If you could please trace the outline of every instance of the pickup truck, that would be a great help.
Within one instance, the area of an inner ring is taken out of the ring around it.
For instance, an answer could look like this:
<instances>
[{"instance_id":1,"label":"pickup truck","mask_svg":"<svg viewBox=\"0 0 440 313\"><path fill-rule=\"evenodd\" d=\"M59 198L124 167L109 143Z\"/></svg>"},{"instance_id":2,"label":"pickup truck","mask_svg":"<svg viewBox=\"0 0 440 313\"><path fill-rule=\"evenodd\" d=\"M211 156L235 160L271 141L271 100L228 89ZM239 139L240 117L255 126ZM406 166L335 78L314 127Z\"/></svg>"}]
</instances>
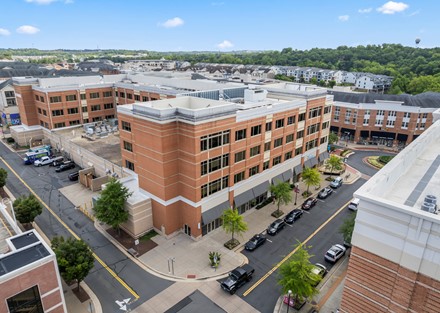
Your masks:
<instances>
[{"instance_id":1,"label":"pickup truck","mask_svg":"<svg viewBox=\"0 0 440 313\"><path fill-rule=\"evenodd\" d=\"M50 165L57 161L63 160L63 157L56 157L52 158L48 156L44 156L34 162L34 165L38 167L50 164Z\"/></svg>"},{"instance_id":2,"label":"pickup truck","mask_svg":"<svg viewBox=\"0 0 440 313\"><path fill-rule=\"evenodd\" d=\"M231 295L235 293L237 290L239 288L247 282L251 280L254 273L254 268L247 264L244 265L240 267L238 267L231 272L229 274L228 278L221 282L221 288L226 291L230 293Z\"/></svg>"}]
</instances>

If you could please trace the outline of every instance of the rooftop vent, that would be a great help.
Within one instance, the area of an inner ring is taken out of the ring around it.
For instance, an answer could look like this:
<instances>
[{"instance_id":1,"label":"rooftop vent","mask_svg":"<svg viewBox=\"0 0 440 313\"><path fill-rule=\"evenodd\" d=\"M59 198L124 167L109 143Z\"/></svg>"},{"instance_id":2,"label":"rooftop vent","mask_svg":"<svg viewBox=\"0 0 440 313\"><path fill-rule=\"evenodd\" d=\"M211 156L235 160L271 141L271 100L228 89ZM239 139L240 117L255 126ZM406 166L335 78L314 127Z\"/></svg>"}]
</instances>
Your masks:
<instances>
[{"instance_id":1,"label":"rooftop vent","mask_svg":"<svg viewBox=\"0 0 440 313\"><path fill-rule=\"evenodd\" d=\"M423 203L421 207L422 210L428 212L432 213L437 214L437 197L433 195L427 195L425 198Z\"/></svg>"}]
</instances>

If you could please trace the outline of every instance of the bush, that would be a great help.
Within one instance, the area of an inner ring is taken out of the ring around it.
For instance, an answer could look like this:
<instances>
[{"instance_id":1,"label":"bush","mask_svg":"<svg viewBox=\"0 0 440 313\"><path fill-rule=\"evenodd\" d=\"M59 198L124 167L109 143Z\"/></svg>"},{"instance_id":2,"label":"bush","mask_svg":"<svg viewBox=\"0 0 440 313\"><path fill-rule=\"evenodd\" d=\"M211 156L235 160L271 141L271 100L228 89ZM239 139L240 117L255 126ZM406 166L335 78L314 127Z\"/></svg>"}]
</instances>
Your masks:
<instances>
[{"instance_id":1,"label":"bush","mask_svg":"<svg viewBox=\"0 0 440 313\"><path fill-rule=\"evenodd\" d=\"M304 191L302 194L302 196L305 198L309 198L307 197L311 196L312 193L309 191L310 192Z\"/></svg>"},{"instance_id":2,"label":"bush","mask_svg":"<svg viewBox=\"0 0 440 313\"><path fill-rule=\"evenodd\" d=\"M238 246L241 243L236 239L232 239L228 241L223 245L230 250L231 250Z\"/></svg>"},{"instance_id":3,"label":"bush","mask_svg":"<svg viewBox=\"0 0 440 313\"><path fill-rule=\"evenodd\" d=\"M271 212L271 216L276 217L274 218L278 218L284 214L284 212L280 210L278 210L274 211L272 214Z\"/></svg>"},{"instance_id":4,"label":"bush","mask_svg":"<svg viewBox=\"0 0 440 313\"><path fill-rule=\"evenodd\" d=\"M11 143L11 144L15 142L14 138L10 137L6 138L7 143Z\"/></svg>"},{"instance_id":5,"label":"bush","mask_svg":"<svg viewBox=\"0 0 440 313\"><path fill-rule=\"evenodd\" d=\"M394 156L380 156L378 159L378 161L384 164L386 164L392 160Z\"/></svg>"},{"instance_id":6,"label":"bush","mask_svg":"<svg viewBox=\"0 0 440 313\"><path fill-rule=\"evenodd\" d=\"M349 149L345 149L341 152L341 156L345 157L345 156L351 152L351 150Z\"/></svg>"},{"instance_id":7,"label":"bush","mask_svg":"<svg viewBox=\"0 0 440 313\"><path fill-rule=\"evenodd\" d=\"M256 206L257 211L258 210L271 203L272 203L273 199L272 197L268 197L266 200Z\"/></svg>"}]
</instances>

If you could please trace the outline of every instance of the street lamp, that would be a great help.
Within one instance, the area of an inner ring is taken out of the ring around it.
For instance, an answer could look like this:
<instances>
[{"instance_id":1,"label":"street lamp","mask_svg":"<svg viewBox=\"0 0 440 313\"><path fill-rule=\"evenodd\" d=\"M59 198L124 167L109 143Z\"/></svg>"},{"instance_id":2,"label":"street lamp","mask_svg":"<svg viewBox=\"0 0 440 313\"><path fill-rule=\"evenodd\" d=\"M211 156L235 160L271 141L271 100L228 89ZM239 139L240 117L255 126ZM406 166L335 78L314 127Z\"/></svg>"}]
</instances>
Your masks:
<instances>
[{"instance_id":1,"label":"street lamp","mask_svg":"<svg viewBox=\"0 0 440 313\"><path fill-rule=\"evenodd\" d=\"M287 313L289 312L290 301L292 292L291 290L288 290L288 300L287 309Z\"/></svg>"},{"instance_id":2,"label":"street lamp","mask_svg":"<svg viewBox=\"0 0 440 313\"><path fill-rule=\"evenodd\" d=\"M295 196L295 201L294 205L297 205L297 196L299 192L298 183L296 183L294 188Z\"/></svg>"}]
</instances>

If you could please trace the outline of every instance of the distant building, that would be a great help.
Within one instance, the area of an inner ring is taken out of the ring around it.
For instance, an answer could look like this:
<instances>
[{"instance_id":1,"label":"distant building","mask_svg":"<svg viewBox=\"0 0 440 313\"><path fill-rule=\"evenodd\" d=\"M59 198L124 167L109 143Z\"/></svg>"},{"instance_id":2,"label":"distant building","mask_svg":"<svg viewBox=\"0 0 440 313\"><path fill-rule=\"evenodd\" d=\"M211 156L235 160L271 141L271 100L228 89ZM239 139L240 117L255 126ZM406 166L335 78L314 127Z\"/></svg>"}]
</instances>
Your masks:
<instances>
[{"instance_id":1,"label":"distant building","mask_svg":"<svg viewBox=\"0 0 440 313\"><path fill-rule=\"evenodd\" d=\"M440 206L440 109L434 112L434 123L421 135L353 194L360 199L352 241L352 248L339 312L440 312L440 218L438 214Z\"/></svg>"},{"instance_id":2,"label":"distant building","mask_svg":"<svg viewBox=\"0 0 440 313\"><path fill-rule=\"evenodd\" d=\"M21 124L21 121L14 88L13 87L11 78L0 83L0 107L1 125L17 125Z\"/></svg>"}]
</instances>

